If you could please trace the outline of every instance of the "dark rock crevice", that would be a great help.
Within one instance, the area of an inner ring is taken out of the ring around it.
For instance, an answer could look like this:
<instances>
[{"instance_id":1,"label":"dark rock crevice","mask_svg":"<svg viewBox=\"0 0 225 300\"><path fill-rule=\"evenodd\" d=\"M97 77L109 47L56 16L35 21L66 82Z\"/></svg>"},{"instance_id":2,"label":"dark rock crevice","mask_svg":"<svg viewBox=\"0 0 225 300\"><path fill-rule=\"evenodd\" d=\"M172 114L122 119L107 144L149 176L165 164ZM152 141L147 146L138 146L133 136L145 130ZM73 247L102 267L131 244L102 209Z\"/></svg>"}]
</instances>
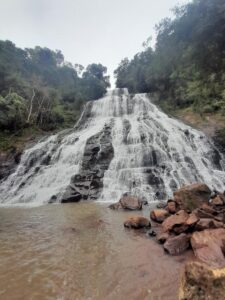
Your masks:
<instances>
[{"instance_id":1,"label":"dark rock crevice","mask_svg":"<svg viewBox=\"0 0 225 300\"><path fill-rule=\"evenodd\" d=\"M73 176L71 179L70 185L67 187L61 199L61 203L76 202L83 200L96 200L100 196L103 186L103 179L105 171L107 170L112 159L114 155L114 151L111 140L111 132L112 124L104 126L103 130L97 134L91 137L87 140L82 161L80 167L79 173Z\"/></svg>"}]
</instances>

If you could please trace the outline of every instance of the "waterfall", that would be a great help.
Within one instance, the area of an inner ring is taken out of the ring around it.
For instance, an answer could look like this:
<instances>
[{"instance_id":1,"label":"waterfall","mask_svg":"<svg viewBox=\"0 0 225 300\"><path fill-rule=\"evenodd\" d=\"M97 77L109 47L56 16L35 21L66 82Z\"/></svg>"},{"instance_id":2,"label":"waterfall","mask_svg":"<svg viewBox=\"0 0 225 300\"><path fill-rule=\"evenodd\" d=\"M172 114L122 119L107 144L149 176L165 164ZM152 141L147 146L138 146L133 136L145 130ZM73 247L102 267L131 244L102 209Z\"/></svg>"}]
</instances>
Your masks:
<instances>
[{"instance_id":1,"label":"waterfall","mask_svg":"<svg viewBox=\"0 0 225 300\"><path fill-rule=\"evenodd\" d=\"M11 175L0 184L0 203L4 205L14 204L18 205L23 204L38 205L50 202L62 202L77 201L81 199L93 199L106 202L115 202L125 193L130 193L150 201L158 199L166 199L172 196L173 191L185 184L196 182L204 182L212 189L223 191L225 184L225 167L224 158L218 151L209 139L201 132L190 127L160 111L147 94L130 95L126 89L116 89L109 92L101 99L87 103L80 119L74 128L46 138L25 151L17 168Z\"/></svg>"}]
</instances>

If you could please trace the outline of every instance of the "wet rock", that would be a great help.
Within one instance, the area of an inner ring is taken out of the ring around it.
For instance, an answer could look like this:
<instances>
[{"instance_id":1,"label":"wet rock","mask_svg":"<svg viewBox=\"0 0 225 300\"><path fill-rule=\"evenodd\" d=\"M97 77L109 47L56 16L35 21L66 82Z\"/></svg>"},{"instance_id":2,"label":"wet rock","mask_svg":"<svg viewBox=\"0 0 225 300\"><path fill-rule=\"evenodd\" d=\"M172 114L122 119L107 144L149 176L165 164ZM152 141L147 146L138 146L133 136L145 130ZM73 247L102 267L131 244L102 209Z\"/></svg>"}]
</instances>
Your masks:
<instances>
[{"instance_id":1,"label":"wet rock","mask_svg":"<svg viewBox=\"0 0 225 300\"><path fill-rule=\"evenodd\" d=\"M122 208L128 210L141 210L142 208L142 202L139 198L130 196L123 196L120 200L119 202Z\"/></svg>"},{"instance_id":2,"label":"wet rock","mask_svg":"<svg viewBox=\"0 0 225 300\"><path fill-rule=\"evenodd\" d=\"M61 199L61 203L65 203L78 202L82 199L82 195L78 193L74 193L71 191L66 191L63 195Z\"/></svg>"},{"instance_id":3,"label":"wet rock","mask_svg":"<svg viewBox=\"0 0 225 300\"><path fill-rule=\"evenodd\" d=\"M209 203L211 192L207 185L200 183L197 183L185 186L178 190L174 192L174 201L178 204L181 209L184 209L190 212L196 208L200 207L203 203Z\"/></svg>"},{"instance_id":4,"label":"wet rock","mask_svg":"<svg viewBox=\"0 0 225 300\"><path fill-rule=\"evenodd\" d=\"M155 209L151 211L150 214L150 218L154 221L160 223L162 223L169 215L168 211L164 209Z\"/></svg>"},{"instance_id":5,"label":"wet rock","mask_svg":"<svg viewBox=\"0 0 225 300\"><path fill-rule=\"evenodd\" d=\"M183 210L180 210L180 211L173 215L167 218L162 224L163 233L164 232L166 232L174 230L175 226L178 230L178 227L185 226L186 226L186 222L189 217L189 214Z\"/></svg>"},{"instance_id":6,"label":"wet rock","mask_svg":"<svg viewBox=\"0 0 225 300\"><path fill-rule=\"evenodd\" d=\"M195 229L199 231L212 228L223 228L224 226L225 225L221 222L219 222L213 219L209 219L205 218L206 219L200 219L197 223Z\"/></svg>"},{"instance_id":7,"label":"wet rock","mask_svg":"<svg viewBox=\"0 0 225 300\"><path fill-rule=\"evenodd\" d=\"M166 202L160 202L155 206L159 209L163 209L166 208L167 204Z\"/></svg>"},{"instance_id":8,"label":"wet rock","mask_svg":"<svg viewBox=\"0 0 225 300\"><path fill-rule=\"evenodd\" d=\"M52 195L49 201L49 203L55 203L57 200L57 196L56 195Z\"/></svg>"},{"instance_id":9,"label":"wet rock","mask_svg":"<svg viewBox=\"0 0 225 300\"><path fill-rule=\"evenodd\" d=\"M212 269L205 265L198 262L191 262L186 264L183 276L182 277L181 284L179 292L179 300L202 300L211 299L220 300L224 299L225 291L225 268L221 269Z\"/></svg>"},{"instance_id":10,"label":"wet rock","mask_svg":"<svg viewBox=\"0 0 225 300\"><path fill-rule=\"evenodd\" d=\"M178 211L177 210L176 202L172 200L168 200L167 205L167 211L168 209L169 213L174 214Z\"/></svg>"},{"instance_id":11,"label":"wet rock","mask_svg":"<svg viewBox=\"0 0 225 300\"><path fill-rule=\"evenodd\" d=\"M162 244L164 244L169 237L170 236L169 233L165 232L167 233L162 233L158 235L157 236L157 241Z\"/></svg>"},{"instance_id":12,"label":"wet rock","mask_svg":"<svg viewBox=\"0 0 225 300\"><path fill-rule=\"evenodd\" d=\"M191 240L191 244L196 257L203 262L212 267L217 268L225 267L224 251L225 249L225 229L223 228L220 228L216 229L207 229L203 231L195 232L192 235Z\"/></svg>"},{"instance_id":13,"label":"wet rock","mask_svg":"<svg viewBox=\"0 0 225 300\"><path fill-rule=\"evenodd\" d=\"M118 203L114 203L110 205L109 204L109 208L113 210L117 210L122 209L122 207L120 203L121 202L116 202Z\"/></svg>"},{"instance_id":14,"label":"wet rock","mask_svg":"<svg viewBox=\"0 0 225 300\"><path fill-rule=\"evenodd\" d=\"M148 219L141 216L135 216L131 217L127 220L124 223L124 227L129 228L137 229L146 228L150 228L151 226L151 224L149 220Z\"/></svg>"},{"instance_id":15,"label":"wet rock","mask_svg":"<svg viewBox=\"0 0 225 300\"><path fill-rule=\"evenodd\" d=\"M103 130L91 137L87 140L80 168L79 173L71 178L70 184L67 188L61 200L63 203L68 202L75 202L88 199L91 200L96 200L100 196L103 186L103 180L104 174L108 167L114 155L114 150L111 141L111 124L107 126L104 126Z\"/></svg>"},{"instance_id":16,"label":"wet rock","mask_svg":"<svg viewBox=\"0 0 225 300\"><path fill-rule=\"evenodd\" d=\"M189 248L190 244L190 236L184 233L181 233L180 235L173 237L169 237L164 244L164 248L169 254L174 255L178 255L182 253Z\"/></svg>"},{"instance_id":17,"label":"wet rock","mask_svg":"<svg viewBox=\"0 0 225 300\"><path fill-rule=\"evenodd\" d=\"M190 134L189 130L187 128L185 131L184 129L184 134L187 136L191 135Z\"/></svg>"},{"instance_id":18,"label":"wet rock","mask_svg":"<svg viewBox=\"0 0 225 300\"><path fill-rule=\"evenodd\" d=\"M15 170L17 166L20 162L22 151L15 148L10 153L0 152L0 180L5 179Z\"/></svg>"}]
</instances>

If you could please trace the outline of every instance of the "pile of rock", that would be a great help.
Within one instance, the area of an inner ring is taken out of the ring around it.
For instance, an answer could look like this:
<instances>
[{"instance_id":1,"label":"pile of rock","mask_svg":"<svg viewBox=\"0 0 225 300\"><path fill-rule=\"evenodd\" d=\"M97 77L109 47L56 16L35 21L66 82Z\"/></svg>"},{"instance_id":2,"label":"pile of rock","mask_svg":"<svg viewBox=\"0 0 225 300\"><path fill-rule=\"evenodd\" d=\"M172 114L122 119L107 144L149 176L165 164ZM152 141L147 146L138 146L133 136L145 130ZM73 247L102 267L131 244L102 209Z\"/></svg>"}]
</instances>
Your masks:
<instances>
[{"instance_id":1,"label":"pile of rock","mask_svg":"<svg viewBox=\"0 0 225 300\"><path fill-rule=\"evenodd\" d=\"M157 235L157 240L162 243L165 250L172 255L176 255L182 253L191 246L197 258L213 267L225 267L225 261L224 257L225 247L225 227L224 223L225 203L225 194L216 193L212 194L208 186L204 184L196 183L182 188L174 192L174 199L168 201L164 209L156 209L150 212L150 216L152 220L161 224L159 231Z\"/></svg>"},{"instance_id":2,"label":"pile of rock","mask_svg":"<svg viewBox=\"0 0 225 300\"><path fill-rule=\"evenodd\" d=\"M154 231L148 231L152 237L156 235L156 240L163 245L165 251L172 255L179 255L189 248L193 249L195 255L200 262L190 262L186 264L179 293L179 300L208 299L225 299L225 260L224 256L225 252L225 194L214 192L212 193L207 185L199 183L186 186L174 192L174 197L165 203L160 203L157 208L150 212L150 217L154 224ZM129 196L124 196L118 203L111 205L111 209L142 210L142 203L139 199ZM150 220L141 216L133 216L124 222L124 226L128 228L139 229L149 229L151 226Z\"/></svg>"},{"instance_id":3,"label":"pile of rock","mask_svg":"<svg viewBox=\"0 0 225 300\"><path fill-rule=\"evenodd\" d=\"M158 206L161 207L150 211L150 219L159 225L155 228L156 232L156 238L159 243L163 244L165 251L172 255L179 255L189 248L192 248L197 258L215 268L225 267L225 261L224 257L225 249L225 195L220 193L212 193L208 186L200 183L185 186L174 192L173 199L168 200L166 204ZM117 203L110 206L111 209L142 210L142 201L135 197L125 196ZM144 228L150 228L151 226L149 219L139 216L133 216L124 222L125 227L137 229Z\"/></svg>"}]
</instances>

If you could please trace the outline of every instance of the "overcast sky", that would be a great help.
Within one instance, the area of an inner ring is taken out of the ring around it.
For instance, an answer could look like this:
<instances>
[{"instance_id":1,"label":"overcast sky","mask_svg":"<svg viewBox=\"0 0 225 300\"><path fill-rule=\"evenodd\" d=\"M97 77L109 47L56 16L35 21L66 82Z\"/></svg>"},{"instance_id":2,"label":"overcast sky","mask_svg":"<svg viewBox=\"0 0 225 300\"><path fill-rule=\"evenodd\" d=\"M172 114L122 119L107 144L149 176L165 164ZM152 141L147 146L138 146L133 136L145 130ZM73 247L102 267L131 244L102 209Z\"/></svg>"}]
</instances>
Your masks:
<instances>
[{"instance_id":1,"label":"overcast sky","mask_svg":"<svg viewBox=\"0 0 225 300\"><path fill-rule=\"evenodd\" d=\"M91 62L101 63L107 67L112 78L113 71L124 57L131 57L142 49L142 43L150 36L154 36L154 25L163 18L171 15L170 9L179 3L186 3L188 0L0 0L0 39L4 40L8 39L14 42L18 46L23 48L28 47L33 47L37 45L55 50L60 49L63 53L66 60L75 63L79 63L85 66Z\"/></svg>"}]
</instances>

